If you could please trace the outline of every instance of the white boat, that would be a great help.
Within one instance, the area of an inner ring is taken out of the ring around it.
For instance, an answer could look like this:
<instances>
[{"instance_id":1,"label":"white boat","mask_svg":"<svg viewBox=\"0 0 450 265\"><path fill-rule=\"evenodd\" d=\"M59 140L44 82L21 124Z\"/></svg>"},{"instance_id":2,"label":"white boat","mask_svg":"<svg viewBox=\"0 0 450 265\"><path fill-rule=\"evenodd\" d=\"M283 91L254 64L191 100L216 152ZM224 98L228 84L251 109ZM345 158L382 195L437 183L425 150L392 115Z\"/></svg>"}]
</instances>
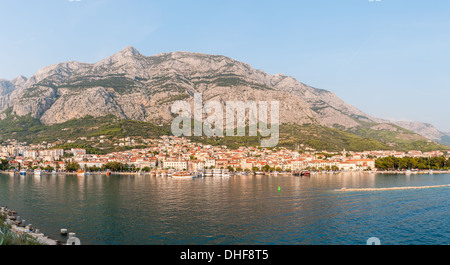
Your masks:
<instances>
[{"instance_id":1,"label":"white boat","mask_svg":"<svg viewBox=\"0 0 450 265\"><path fill-rule=\"evenodd\" d=\"M206 171L205 169L204 176L207 177L212 177L213 175L213 171L209 169L207 169Z\"/></svg>"},{"instance_id":2,"label":"white boat","mask_svg":"<svg viewBox=\"0 0 450 265\"><path fill-rule=\"evenodd\" d=\"M221 177L222 175L222 170L220 169L213 169L213 177Z\"/></svg>"},{"instance_id":3,"label":"white boat","mask_svg":"<svg viewBox=\"0 0 450 265\"><path fill-rule=\"evenodd\" d=\"M222 171L222 175L220 176L225 177L230 177L229 170L227 169L223 169Z\"/></svg>"},{"instance_id":4,"label":"white boat","mask_svg":"<svg viewBox=\"0 0 450 265\"><path fill-rule=\"evenodd\" d=\"M21 171L20 169L20 175L26 175L27 171L22 169Z\"/></svg>"},{"instance_id":5,"label":"white boat","mask_svg":"<svg viewBox=\"0 0 450 265\"><path fill-rule=\"evenodd\" d=\"M85 176L85 171L81 170L78 170L77 172L77 176Z\"/></svg>"},{"instance_id":6,"label":"white boat","mask_svg":"<svg viewBox=\"0 0 450 265\"><path fill-rule=\"evenodd\" d=\"M52 172L52 175L56 175L57 173L56 169L55 171L54 169Z\"/></svg>"},{"instance_id":7,"label":"white boat","mask_svg":"<svg viewBox=\"0 0 450 265\"><path fill-rule=\"evenodd\" d=\"M42 172L40 169L38 169L34 171L34 175L39 176L43 173Z\"/></svg>"},{"instance_id":8,"label":"white boat","mask_svg":"<svg viewBox=\"0 0 450 265\"><path fill-rule=\"evenodd\" d=\"M181 179L192 179L193 177L191 173L189 172L183 171L181 172L176 172L172 174L172 178Z\"/></svg>"},{"instance_id":9,"label":"white boat","mask_svg":"<svg viewBox=\"0 0 450 265\"><path fill-rule=\"evenodd\" d=\"M203 172L196 172L191 176L194 178L200 178L204 177L204 176Z\"/></svg>"}]
</instances>

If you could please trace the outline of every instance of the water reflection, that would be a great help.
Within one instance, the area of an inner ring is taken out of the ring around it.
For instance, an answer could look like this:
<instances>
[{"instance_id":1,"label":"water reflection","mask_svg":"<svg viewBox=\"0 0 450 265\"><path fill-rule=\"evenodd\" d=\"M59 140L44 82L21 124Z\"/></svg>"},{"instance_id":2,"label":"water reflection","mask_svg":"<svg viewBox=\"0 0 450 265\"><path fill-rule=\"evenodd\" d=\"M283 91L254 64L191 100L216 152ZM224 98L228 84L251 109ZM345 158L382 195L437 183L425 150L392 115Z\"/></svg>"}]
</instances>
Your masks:
<instances>
[{"instance_id":1,"label":"water reflection","mask_svg":"<svg viewBox=\"0 0 450 265\"><path fill-rule=\"evenodd\" d=\"M450 221L447 201L450 197L449 189L443 189L403 192L342 193L334 191L343 187L354 188L450 184L450 175L379 175L368 173L351 173L347 174L320 174L309 177L277 176L249 176L222 178L204 178L189 180L137 175L89 175L85 176L65 175L20 176L0 175L0 204L6 204L20 213L22 217L50 236L65 241L57 232L63 227L75 232L84 244L358 244L376 233L383 233L384 242L398 243L447 242ZM405 232L415 228L418 238L407 238ZM424 235L431 233L437 234L434 239ZM432 222L440 225L439 229L431 227Z\"/></svg>"}]
</instances>

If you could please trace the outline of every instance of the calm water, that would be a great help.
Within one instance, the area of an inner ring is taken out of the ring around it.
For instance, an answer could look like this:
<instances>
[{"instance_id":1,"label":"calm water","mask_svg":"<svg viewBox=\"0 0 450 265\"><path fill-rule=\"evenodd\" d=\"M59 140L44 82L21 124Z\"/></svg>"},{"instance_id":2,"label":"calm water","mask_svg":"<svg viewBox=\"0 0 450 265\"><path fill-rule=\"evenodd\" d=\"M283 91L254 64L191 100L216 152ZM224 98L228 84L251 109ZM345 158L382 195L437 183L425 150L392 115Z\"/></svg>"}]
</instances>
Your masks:
<instances>
[{"instance_id":1,"label":"calm water","mask_svg":"<svg viewBox=\"0 0 450 265\"><path fill-rule=\"evenodd\" d=\"M155 245L178 244L210 245L221 244L312 244L317 245L352 244L365 244L368 237L378 237L382 244L424 244L441 245L450 243L450 187L427 189L341 193L333 190L344 187L351 188L443 185L450 184L450 175L386 175L363 173L334 174L314 175L310 177L277 176L251 176L186 180L134 175L92 175L84 177L70 176L20 176L0 175L0 205L5 205L18 212L21 217L46 234L64 242L68 239L59 236L59 230L64 227L77 234L83 244L142 244Z\"/></svg>"}]
</instances>

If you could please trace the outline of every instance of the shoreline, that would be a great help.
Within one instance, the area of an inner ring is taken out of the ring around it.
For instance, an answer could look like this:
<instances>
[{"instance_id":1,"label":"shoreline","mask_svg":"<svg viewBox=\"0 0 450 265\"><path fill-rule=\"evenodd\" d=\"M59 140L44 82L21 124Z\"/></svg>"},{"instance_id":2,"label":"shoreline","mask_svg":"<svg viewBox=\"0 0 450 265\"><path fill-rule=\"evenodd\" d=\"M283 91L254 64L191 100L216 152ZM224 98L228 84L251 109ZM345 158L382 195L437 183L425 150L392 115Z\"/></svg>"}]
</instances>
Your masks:
<instances>
[{"instance_id":1,"label":"shoreline","mask_svg":"<svg viewBox=\"0 0 450 265\"><path fill-rule=\"evenodd\" d=\"M65 245L57 240L52 239L34 227L32 232L30 232L30 224L26 225L22 224L22 221L17 221L20 217L17 212L14 211L7 208L7 206L0 206L0 214L5 214L6 218L4 224L11 226L11 230L16 236L20 236L25 234L32 237L39 243L45 245Z\"/></svg>"},{"instance_id":2,"label":"shoreline","mask_svg":"<svg viewBox=\"0 0 450 265\"><path fill-rule=\"evenodd\" d=\"M312 174L310 175L325 174L356 173L367 173L390 174L417 175L418 174L450 174L450 170L398 170L385 170L379 171L371 170L367 171L361 170L330 171L323 171L308 171ZM148 175L152 176L161 174L162 173L166 174L170 172L167 170L157 170L159 171L133 172L108 172L112 175ZM295 176L293 172L266 172L263 174L256 174L253 172L246 173L240 172L229 172L233 175L243 176L262 175L268 175L272 176L283 175L291 175ZM62 171L55 174L51 172L42 172L41 175L78 175L78 172L70 172ZM6 171L4 170L0 172L2 174L19 175L19 171ZM103 171L98 172L91 172L85 175L107 175L107 172ZM26 175L34 175L34 172L27 172Z\"/></svg>"}]
</instances>

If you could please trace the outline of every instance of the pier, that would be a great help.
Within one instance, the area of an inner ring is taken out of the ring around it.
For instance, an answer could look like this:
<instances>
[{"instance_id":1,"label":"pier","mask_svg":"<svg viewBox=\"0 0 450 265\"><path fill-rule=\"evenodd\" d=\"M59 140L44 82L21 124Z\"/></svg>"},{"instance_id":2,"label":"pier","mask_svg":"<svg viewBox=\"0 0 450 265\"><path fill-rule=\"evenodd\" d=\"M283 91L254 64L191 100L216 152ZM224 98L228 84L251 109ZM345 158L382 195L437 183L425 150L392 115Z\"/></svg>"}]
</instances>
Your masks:
<instances>
[{"instance_id":1,"label":"pier","mask_svg":"<svg viewBox=\"0 0 450 265\"><path fill-rule=\"evenodd\" d=\"M450 187L450 183L449 185L445 185L425 186L420 186L414 187L416 186L408 187L399 187L379 188L346 188L336 189L335 191L345 192L349 192L368 191L380 191L397 190L401 190L420 189L436 188L443 187Z\"/></svg>"}]
</instances>

